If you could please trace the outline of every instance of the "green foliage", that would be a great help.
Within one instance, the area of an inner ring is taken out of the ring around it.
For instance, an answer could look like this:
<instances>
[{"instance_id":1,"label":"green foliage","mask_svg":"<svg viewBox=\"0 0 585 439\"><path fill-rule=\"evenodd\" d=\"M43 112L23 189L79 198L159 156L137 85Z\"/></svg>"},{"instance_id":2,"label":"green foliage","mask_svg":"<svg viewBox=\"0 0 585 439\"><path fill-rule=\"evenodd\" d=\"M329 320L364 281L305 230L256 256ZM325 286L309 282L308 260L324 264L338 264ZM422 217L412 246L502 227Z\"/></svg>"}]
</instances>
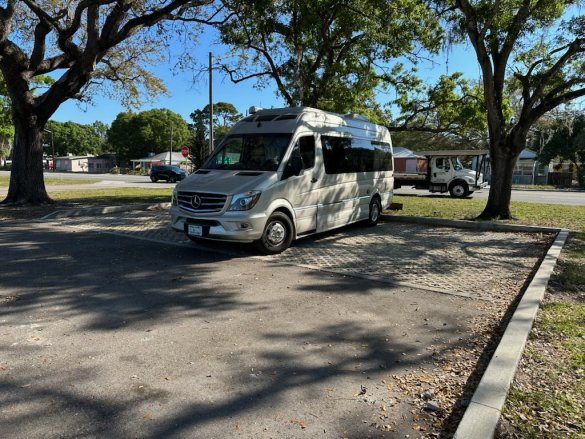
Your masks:
<instances>
[{"instance_id":1,"label":"green foliage","mask_svg":"<svg viewBox=\"0 0 585 439\"><path fill-rule=\"evenodd\" d=\"M305 105L333 111L365 113L375 108L374 91L380 84L384 71L379 65L396 57L412 55L421 45L432 51L439 49L441 33L437 18L424 3L416 0L316 0L305 2L294 0L262 0L258 1L230 0L225 3L236 14L220 28L222 42L233 47L235 63L223 66L235 82L256 77L258 86L263 87L271 80L275 81L278 93L289 106Z\"/></svg>"},{"instance_id":2,"label":"green foliage","mask_svg":"<svg viewBox=\"0 0 585 439\"><path fill-rule=\"evenodd\" d=\"M106 125L100 122L95 122L89 125L85 125L69 121L65 122L49 121L46 125L46 130L44 134L45 152L51 155L51 139L54 143L55 153L58 156L63 156L67 154L80 155L98 155L106 151L106 141L103 130Z\"/></svg>"},{"instance_id":3,"label":"green foliage","mask_svg":"<svg viewBox=\"0 0 585 439\"><path fill-rule=\"evenodd\" d=\"M403 129L428 130L435 132L451 133L458 136L475 138L482 137L487 130L486 110L483 89L480 84L470 82L464 78L462 74L458 72L450 75L442 75L435 85L425 84L413 75L398 75L387 79L395 86L398 98L389 104L399 109L399 115L389 123ZM511 116L511 111L508 103L504 110Z\"/></svg>"},{"instance_id":4,"label":"green foliage","mask_svg":"<svg viewBox=\"0 0 585 439\"><path fill-rule=\"evenodd\" d=\"M14 127L11 119L10 104L7 94L6 85L1 74L0 75L0 158L8 156L10 149L11 141L14 136Z\"/></svg>"},{"instance_id":5,"label":"green foliage","mask_svg":"<svg viewBox=\"0 0 585 439\"><path fill-rule=\"evenodd\" d=\"M123 162L144 157L151 153L159 153L168 151L172 148L176 153L182 145L188 144L191 137L187 122L178 114L166 109L155 109L137 113L119 113L107 133L107 138L112 148L118 155L118 161Z\"/></svg>"},{"instance_id":6,"label":"green foliage","mask_svg":"<svg viewBox=\"0 0 585 439\"><path fill-rule=\"evenodd\" d=\"M560 119L554 123L552 136L543 146L539 154L539 161L544 164L547 164L554 159L558 159L572 163L576 170L578 183L580 187L585 187L585 116L580 115L572 120Z\"/></svg>"},{"instance_id":7,"label":"green foliage","mask_svg":"<svg viewBox=\"0 0 585 439\"><path fill-rule=\"evenodd\" d=\"M193 134L191 142L191 155L195 166L198 167L202 164L203 159L209 154L209 121L210 109L208 104L202 109L195 110L189 115L193 122L192 128ZM213 104L214 118L214 144L218 145L219 143L233 125L243 117L231 103L221 102Z\"/></svg>"},{"instance_id":8,"label":"green foliage","mask_svg":"<svg viewBox=\"0 0 585 439\"><path fill-rule=\"evenodd\" d=\"M475 139L469 139L462 136L448 133L436 133L420 131L396 131L392 133L392 145L406 148L415 151L445 150L486 149L485 139L473 138Z\"/></svg>"}]
</instances>

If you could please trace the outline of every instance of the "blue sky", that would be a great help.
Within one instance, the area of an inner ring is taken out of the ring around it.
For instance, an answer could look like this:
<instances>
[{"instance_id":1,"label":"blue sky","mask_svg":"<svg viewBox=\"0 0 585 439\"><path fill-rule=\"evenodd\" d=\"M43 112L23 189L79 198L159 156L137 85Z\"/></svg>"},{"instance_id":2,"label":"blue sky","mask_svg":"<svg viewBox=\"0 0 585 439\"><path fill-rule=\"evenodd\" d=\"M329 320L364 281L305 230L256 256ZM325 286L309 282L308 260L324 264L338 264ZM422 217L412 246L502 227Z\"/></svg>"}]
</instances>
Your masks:
<instances>
[{"instance_id":1,"label":"blue sky","mask_svg":"<svg viewBox=\"0 0 585 439\"><path fill-rule=\"evenodd\" d=\"M171 96L162 96L153 103L144 106L140 111L156 108L167 108L183 116L186 121L190 121L189 113L208 104L208 79L206 75L197 82L193 82L192 72L181 72L173 75L173 66L177 60L171 60L168 64L155 66L153 70L163 81L169 90ZM255 81L251 80L235 84L216 70L213 76L213 102L231 102L243 115L250 106L258 106L266 108L284 106L284 102L276 96L274 87L269 87L259 90L254 87ZM126 110L118 101L95 95L93 105L79 104L72 100L64 102L51 119L62 122L69 121L87 124L97 120L110 124L119 113ZM473 50L468 46L458 46L436 58L434 63L424 63L419 66L419 74L424 79L433 83L440 74L462 71L468 79L479 79L479 71ZM209 51L220 57L226 48L213 43L215 37L210 31L201 37L198 51L194 55L199 63L207 65ZM379 101L383 104L392 98L380 94Z\"/></svg>"}]
</instances>

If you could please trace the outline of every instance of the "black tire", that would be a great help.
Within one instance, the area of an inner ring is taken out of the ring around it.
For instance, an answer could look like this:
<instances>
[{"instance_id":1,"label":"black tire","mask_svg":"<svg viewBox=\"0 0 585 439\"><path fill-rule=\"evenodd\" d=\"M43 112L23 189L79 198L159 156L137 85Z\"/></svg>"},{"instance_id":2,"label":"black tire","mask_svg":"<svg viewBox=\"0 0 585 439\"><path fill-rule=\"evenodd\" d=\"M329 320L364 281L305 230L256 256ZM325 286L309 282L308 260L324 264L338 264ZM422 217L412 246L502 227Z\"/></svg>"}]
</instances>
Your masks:
<instances>
[{"instance_id":1,"label":"black tire","mask_svg":"<svg viewBox=\"0 0 585 439\"><path fill-rule=\"evenodd\" d=\"M169 179L169 182L172 183L176 183L176 178L173 176L172 175Z\"/></svg>"},{"instance_id":2,"label":"black tire","mask_svg":"<svg viewBox=\"0 0 585 439\"><path fill-rule=\"evenodd\" d=\"M156 177L155 176L151 176L150 178L153 183L156 183L158 181Z\"/></svg>"},{"instance_id":3,"label":"black tire","mask_svg":"<svg viewBox=\"0 0 585 439\"><path fill-rule=\"evenodd\" d=\"M462 198L466 197L469 193L469 189L468 184L462 181L457 181L453 183L450 185L449 190L451 197L456 198Z\"/></svg>"},{"instance_id":4,"label":"black tire","mask_svg":"<svg viewBox=\"0 0 585 439\"><path fill-rule=\"evenodd\" d=\"M257 249L264 254L275 254L280 253L289 247L293 238L293 225L289 217L285 214L281 212L274 212L269 218L266 224L261 238L254 243Z\"/></svg>"},{"instance_id":5,"label":"black tire","mask_svg":"<svg viewBox=\"0 0 585 439\"><path fill-rule=\"evenodd\" d=\"M366 221L367 225L372 226L376 226L379 221L382 210L381 203L378 197L374 197L371 201L369 207L369 213L368 218Z\"/></svg>"}]
</instances>

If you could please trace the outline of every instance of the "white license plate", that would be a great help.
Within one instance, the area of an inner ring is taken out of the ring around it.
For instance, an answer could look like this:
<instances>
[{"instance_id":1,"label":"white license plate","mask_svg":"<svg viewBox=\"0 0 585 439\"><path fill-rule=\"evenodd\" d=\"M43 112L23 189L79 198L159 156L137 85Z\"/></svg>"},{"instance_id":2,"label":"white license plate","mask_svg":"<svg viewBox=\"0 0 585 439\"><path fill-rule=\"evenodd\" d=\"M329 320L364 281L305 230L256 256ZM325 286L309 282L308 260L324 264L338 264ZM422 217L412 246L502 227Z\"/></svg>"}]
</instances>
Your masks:
<instances>
[{"instance_id":1,"label":"white license plate","mask_svg":"<svg viewBox=\"0 0 585 439\"><path fill-rule=\"evenodd\" d=\"M188 234L192 236L202 236L203 232L202 231L202 226L189 224L188 227Z\"/></svg>"}]
</instances>

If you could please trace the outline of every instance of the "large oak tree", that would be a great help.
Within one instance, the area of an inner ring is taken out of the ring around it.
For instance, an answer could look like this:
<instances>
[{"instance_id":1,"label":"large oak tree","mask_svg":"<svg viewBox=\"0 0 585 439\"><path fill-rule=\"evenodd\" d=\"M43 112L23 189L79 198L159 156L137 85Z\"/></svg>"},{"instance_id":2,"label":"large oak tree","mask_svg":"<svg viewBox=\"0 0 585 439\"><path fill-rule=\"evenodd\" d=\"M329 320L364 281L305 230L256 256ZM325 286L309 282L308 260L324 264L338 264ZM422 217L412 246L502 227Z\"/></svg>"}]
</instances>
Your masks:
<instances>
[{"instance_id":1,"label":"large oak tree","mask_svg":"<svg viewBox=\"0 0 585 439\"><path fill-rule=\"evenodd\" d=\"M512 174L519 154L526 147L530 130L541 117L553 109L568 103L585 95L585 19L580 8L571 6L584 4L583 0L444 0L435 2L447 8L453 29L466 37L474 49L482 74L492 170L492 181L488 201L480 219L507 219L512 217L510 209ZM518 113L511 119L505 110L507 94L511 91L517 91L521 97Z\"/></svg>"},{"instance_id":2,"label":"large oak tree","mask_svg":"<svg viewBox=\"0 0 585 439\"><path fill-rule=\"evenodd\" d=\"M4 203L45 203L51 201L44 187L42 164L42 133L46 123L64 101L79 97L91 86L109 79L130 93L125 95L136 98L142 85L153 85L160 90L161 86L142 66L145 57L155 57L164 46L159 43L169 30L164 24L176 20L206 22L205 8L212 4L213 0L5 0L0 3L0 68L10 100L15 132L12 169L9 190ZM57 80L46 90L35 93L30 85L36 76L54 74Z\"/></svg>"}]
</instances>

